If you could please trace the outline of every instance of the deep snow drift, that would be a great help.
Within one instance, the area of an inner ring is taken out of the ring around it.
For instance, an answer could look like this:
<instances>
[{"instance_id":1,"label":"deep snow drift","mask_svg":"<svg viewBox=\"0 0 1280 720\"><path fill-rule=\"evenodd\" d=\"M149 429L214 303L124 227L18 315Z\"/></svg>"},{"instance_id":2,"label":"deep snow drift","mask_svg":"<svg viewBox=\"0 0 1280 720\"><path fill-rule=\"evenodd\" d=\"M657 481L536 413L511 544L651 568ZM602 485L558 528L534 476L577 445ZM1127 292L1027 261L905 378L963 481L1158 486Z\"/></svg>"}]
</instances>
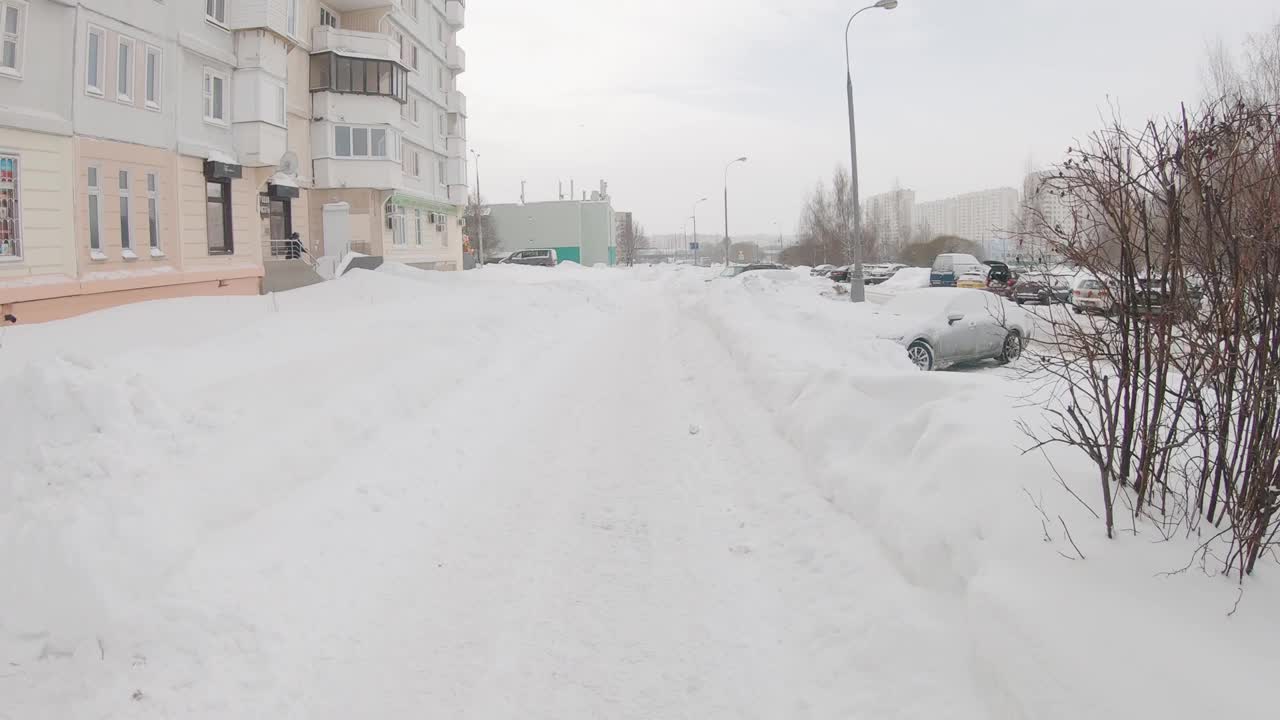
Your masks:
<instances>
[{"instance_id":1,"label":"deep snow drift","mask_svg":"<svg viewBox=\"0 0 1280 720\"><path fill-rule=\"evenodd\" d=\"M1162 542L1141 524L1115 542L1059 484L1044 456L1019 454L1022 387L1009 372L916 373L896 346L869 337L871 307L828 301L829 281L778 271L707 282L708 271L681 266L624 270L504 267L442 275L393 265L277 296L152 302L41 326L9 328L0 347L0 458L0 718L448 717L453 718L1085 718L1267 716L1249 691L1280 673L1277 567L1248 582L1236 613L1237 586L1199 571L1163 576L1187 563L1194 540ZM1053 453L1054 465L1087 501L1095 478L1073 455Z\"/></svg>"}]
</instances>

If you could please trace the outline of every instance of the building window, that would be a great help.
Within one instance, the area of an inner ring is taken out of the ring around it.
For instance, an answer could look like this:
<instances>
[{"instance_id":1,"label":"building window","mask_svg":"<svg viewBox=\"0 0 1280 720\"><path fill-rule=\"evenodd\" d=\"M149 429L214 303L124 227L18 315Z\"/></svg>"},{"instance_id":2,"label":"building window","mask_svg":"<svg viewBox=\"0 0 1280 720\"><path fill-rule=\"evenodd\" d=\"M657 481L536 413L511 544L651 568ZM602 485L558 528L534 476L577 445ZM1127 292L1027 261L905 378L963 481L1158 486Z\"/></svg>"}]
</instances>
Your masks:
<instances>
[{"instance_id":1,"label":"building window","mask_svg":"<svg viewBox=\"0 0 1280 720\"><path fill-rule=\"evenodd\" d=\"M445 26L443 21L437 21L436 27L437 29L437 35L438 41L444 43L446 40Z\"/></svg>"},{"instance_id":2,"label":"building window","mask_svg":"<svg viewBox=\"0 0 1280 720\"><path fill-rule=\"evenodd\" d=\"M230 180L219 179L217 180L206 180L206 199L207 247L210 255L229 255L235 252L232 233L232 219L230 193Z\"/></svg>"},{"instance_id":3,"label":"building window","mask_svg":"<svg viewBox=\"0 0 1280 720\"><path fill-rule=\"evenodd\" d=\"M405 0L409 15L416 19L419 17L419 13L418 0Z\"/></svg>"},{"instance_id":4,"label":"building window","mask_svg":"<svg viewBox=\"0 0 1280 720\"><path fill-rule=\"evenodd\" d=\"M8 0L0 3L0 74L8 74L17 75L21 73L25 13L26 4Z\"/></svg>"},{"instance_id":5,"label":"building window","mask_svg":"<svg viewBox=\"0 0 1280 720\"><path fill-rule=\"evenodd\" d=\"M406 59L406 48L404 36L402 33L396 31L395 36L397 46L399 50L399 57L402 62Z\"/></svg>"},{"instance_id":6,"label":"building window","mask_svg":"<svg viewBox=\"0 0 1280 720\"><path fill-rule=\"evenodd\" d=\"M19 197L19 159L13 155L0 155L0 260L12 259L21 257L21 231Z\"/></svg>"},{"instance_id":7,"label":"building window","mask_svg":"<svg viewBox=\"0 0 1280 720\"><path fill-rule=\"evenodd\" d=\"M437 69L438 81L438 89L443 92L446 86L445 77L445 70L442 66Z\"/></svg>"},{"instance_id":8,"label":"building window","mask_svg":"<svg viewBox=\"0 0 1280 720\"><path fill-rule=\"evenodd\" d=\"M226 116L226 94L227 76L223 73L205 67L203 83L203 112L204 120L211 123L225 125L227 121Z\"/></svg>"},{"instance_id":9,"label":"building window","mask_svg":"<svg viewBox=\"0 0 1280 720\"><path fill-rule=\"evenodd\" d=\"M103 67L104 33L101 29L90 26L88 30L86 53L86 92L99 96L103 95Z\"/></svg>"},{"instance_id":10,"label":"building window","mask_svg":"<svg viewBox=\"0 0 1280 720\"><path fill-rule=\"evenodd\" d=\"M154 110L160 110L162 73L162 51L158 48L147 46L146 51L145 82L145 103L147 108Z\"/></svg>"},{"instance_id":11,"label":"building window","mask_svg":"<svg viewBox=\"0 0 1280 720\"><path fill-rule=\"evenodd\" d=\"M225 18L226 0L206 0L206 18L220 25L225 25Z\"/></svg>"},{"instance_id":12,"label":"building window","mask_svg":"<svg viewBox=\"0 0 1280 720\"><path fill-rule=\"evenodd\" d=\"M394 245L402 246L406 244L405 221L405 215L404 208L393 204L389 199L385 206L387 222L387 227L392 231L392 240Z\"/></svg>"},{"instance_id":13,"label":"building window","mask_svg":"<svg viewBox=\"0 0 1280 720\"><path fill-rule=\"evenodd\" d=\"M118 39L117 86L117 98L120 102L133 103L132 92L133 73L132 62L134 47L134 40L120 35Z\"/></svg>"},{"instance_id":14,"label":"building window","mask_svg":"<svg viewBox=\"0 0 1280 720\"><path fill-rule=\"evenodd\" d=\"M275 115L277 124L282 127L287 127L287 108L286 89L282 86L277 86L275 95L276 111Z\"/></svg>"},{"instance_id":15,"label":"building window","mask_svg":"<svg viewBox=\"0 0 1280 720\"><path fill-rule=\"evenodd\" d=\"M414 70L419 70L419 49L417 45L413 44L410 49L411 63Z\"/></svg>"},{"instance_id":16,"label":"building window","mask_svg":"<svg viewBox=\"0 0 1280 720\"><path fill-rule=\"evenodd\" d=\"M337 13L322 5L320 8L320 25L327 26L336 29L340 27L339 18Z\"/></svg>"},{"instance_id":17,"label":"building window","mask_svg":"<svg viewBox=\"0 0 1280 720\"><path fill-rule=\"evenodd\" d=\"M298 0L288 0L287 7L287 26L289 36L297 37L298 27Z\"/></svg>"},{"instance_id":18,"label":"building window","mask_svg":"<svg viewBox=\"0 0 1280 720\"><path fill-rule=\"evenodd\" d=\"M131 248L130 207L130 179L128 170L119 170L118 178L120 221L120 238L121 246L127 255L132 254Z\"/></svg>"},{"instance_id":19,"label":"building window","mask_svg":"<svg viewBox=\"0 0 1280 720\"><path fill-rule=\"evenodd\" d=\"M101 255L101 245L102 199L99 168L91 166L87 168L87 180L89 239L91 255Z\"/></svg>"},{"instance_id":20,"label":"building window","mask_svg":"<svg viewBox=\"0 0 1280 720\"><path fill-rule=\"evenodd\" d=\"M334 155L341 158L364 159L396 159L395 149L396 139L393 133L382 127L366 127L338 125L334 127Z\"/></svg>"},{"instance_id":21,"label":"building window","mask_svg":"<svg viewBox=\"0 0 1280 720\"><path fill-rule=\"evenodd\" d=\"M407 69L393 61L350 57L330 52L324 52L311 56L311 92L333 92L388 96L402 103L408 103L407 86Z\"/></svg>"},{"instance_id":22,"label":"building window","mask_svg":"<svg viewBox=\"0 0 1280 720\"><path fill-rule=\"evenodd\" d=\"M148 225L149 243L153 255L157 255L160 248L158 221L158 175L153 172L146 175L147 185Z\"/></svg>"},{"instance_id":23,"label":"building window","mask_svg":"<svg viewBox=\"0 0 1280 720\"><path fill-rule=\"evenodd\" d=\"M441 187L445 187L447 184L446 176L447 172L446 163L444 160L437 160L437 169L438 183Z\"/></svg>"},{"instance_id":24,"label":"building window","mask_svg":"<svg viewBox=\"0 0 1280 720\"><path fill-rule=\"evenodd\" d=\"M419 209L415 209L415 237L416 245L421 246L423 243L423 230L422 228L424 219L422 211Z\"/></svg>"},{"instance_id":25,"label":"building window","mask_svg":"<svg viewBox=\"0 0 1280 720\"><path fill-rule=\"evenodd\" d=\"M446 117L445 113L438 113L437 117L438 123L437 121L438 134L443 138L446 134Z\"/></svg>"},{"instance_id":26,"label":"building window","mask_svg":"<svg viewBox=\"0 0 1280 720\"><path fill-rule=\"evenodd\" d=\"M414 125L420 125L420 105L419 100L415 98L412 102L412 121Z\"/></svg>"},{"instance_id":27,"label":"building window","mask_svg":"<svg viewBox=\"0 0 1280 720\"><path fill-rule=\"evenodd\" d=\"M420 177L420 154L418 151L414 151L409 155L410 163L409 171L412 176L416 178Z\"/></svg>"}]
</instances>

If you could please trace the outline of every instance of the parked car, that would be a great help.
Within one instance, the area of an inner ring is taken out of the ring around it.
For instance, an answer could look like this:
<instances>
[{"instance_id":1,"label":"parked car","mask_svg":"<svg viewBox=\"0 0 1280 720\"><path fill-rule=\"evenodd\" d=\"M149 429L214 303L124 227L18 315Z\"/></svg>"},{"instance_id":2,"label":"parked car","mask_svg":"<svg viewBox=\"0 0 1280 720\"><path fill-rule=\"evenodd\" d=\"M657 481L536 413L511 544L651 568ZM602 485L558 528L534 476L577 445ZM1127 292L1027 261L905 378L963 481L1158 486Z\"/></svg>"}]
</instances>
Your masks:
<instances>
[{"instance_id":1,"label":"parked car","mask_svg":"<svg viewBox=\"0 0 1280 720\"><path fill-rule=\"evenodd\" d=\"M988 279L990 283L998 283L1008 286L1012 285L1012 281L1016 280L1016 274L1005 262L990 260L986 260L982 263L989 268Z\"/></svg>"},{"instance_id":2,"label":"parked car","mask_svg":"<svg viewBox=\"0 0 1280 720\"><path fill-rule=\"evenodd\" d=\"M1069 279L1063 276L1043 274L1027 274L1019 277L1011 291L1010 296L1019 305L1030 302L1048 305L1067 302L1071 294Z\"/></svg>"},{"instance_id":3,"label":"parked car","mask_svg":"<svg viewBox=\"0 0 1280 720\"><path fill-rule=\"evenodd\" d=\"M721 272L718 277L725 278L730 278L735 277L744 273L771 270L786 270L783 266L772 263L754 263L756 264L734 265L730 265Z\"/></svg>"},{"instance_id":4,"label":"parked car","mask_svg":"<svg viewBox=\"0 0 1280 720\"><path fill-rule=\"evenodd\" d=\"M874 285L882 283L893 277L897 272L907 266L897 263L884 263L864 266L864 272L865 284Z\"/></svg>"},{"instance_id":5,"label":"parked car","mask_svg":"<svg viewBox=\"0 0 1280 720\"><path fill-rule=\"evenodd\" d=\"M1077 314L1092 312L1108 314L1114 310L1114 301L1108 287L1100 280L1092 278L1087 278L1080 281L1072 295L1073 311Z\"/></svg>"},{"instance_id":6,"label":"parked car","mask_svg":"<svg viewBox=\"0 0 1280 720\"><path fill-rule=\"evenodd\" d=\"M1203 298L1203 289L1194 286L1184 279L1175 286L1174 281L1159 275L1139 278L1132 299L1134 313L1154 315L1173 315L1180 318L1188 318L1194 315Z\"/></svg>"},{"instance_id":7,"label":"parked car","mask_svg":"<svg viewBox=\"0 0 1280 720\"><path fill-rule=\"evenodd\" d=\"M985 290L988 286L988 275L983 272L967 272L957 278L955 287L961 288Z\"/></svg>"},{"instance_id":8,"label":"parked car","mask_svg":"<svg viewBox=\"0 0 1280 720\"><path fill-rule=\"evenodd\" d=\"M852 268L847 265L838 267L830 271L827 276L832 280L838 282L849 282Z\"/></svg>"},{"instance_id":9,"label":"parked car","mask_svg":"<svg viewBox=\"0 0 1280 720\"><path fill-rule=\"evenodd\" d=\"M817 276L824 277L828 275L831 271L835 269L835 266L830 264L821 264L823 265L818 265L812 268L810 272L811 276Z\"/></svg>"},{"instance_id":10,"label":"parked car","mask_svg":"<svg viewBox=\"0 0 1280 720\"><path fill-rule=\"evenodd\" d=\"M903 293L890 300L877 315L880 338L892 340L905 348L909 359L920 369L926 371L939 369L961 362L993 359L1005 364L1020 357L1027 341L1031 338L1032 323L1026 312L986 291L958 288L926 288Z\"/></svg>"},{"instance_id":11,"label":"parked car","mask_svg":"<svg viewBox=\"0 0 1280 720\"><path fill-rule=\"evenodd\" d=\"M514 264L555 267L558 262L557 251L553 249L536 249L534 250L524 250L516 251L501 262L505 264Z\"/></svg>"},{"instance_id":12,"label":"parked car","mask_svg":"<svg viewBox=\"0 0 1280 720\"><path fill-rule=\"evenodd\" d=\"M972 254L946 253L937 256L931 268L930 281L931 287L954 287L958 278L965 273L981 271L984 266Z\"/></svg>"}]
</instances>

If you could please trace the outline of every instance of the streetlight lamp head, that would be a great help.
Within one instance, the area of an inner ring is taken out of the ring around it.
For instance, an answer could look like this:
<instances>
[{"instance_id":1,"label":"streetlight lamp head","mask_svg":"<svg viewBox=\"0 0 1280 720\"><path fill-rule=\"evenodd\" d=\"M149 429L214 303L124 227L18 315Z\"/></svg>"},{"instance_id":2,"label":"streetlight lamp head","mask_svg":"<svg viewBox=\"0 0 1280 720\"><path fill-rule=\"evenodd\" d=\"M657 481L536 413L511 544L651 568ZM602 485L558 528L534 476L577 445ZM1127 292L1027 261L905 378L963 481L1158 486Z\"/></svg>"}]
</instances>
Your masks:
<instances>
[{"instance_id":1,"label":"streetlight lamp head","mask_svg":"<svg viewBox=\"0 0 1280 720\"><path fill-rule=\"evenodd\" d=\"M895 9L899 4L899 0L880 0L875 3L875 7L887 10Z\"/></svg>"},{"instance_id":2,"label":"streetlight lamp head","mask_svg":"<svg viewBox=\"0 0 1280 720\"><path fill-rule=\"evenodd\" d=\"M735 162L744 162L748 160L749 159L745 156L737 158Z\"/></svg>"}]
</instances>

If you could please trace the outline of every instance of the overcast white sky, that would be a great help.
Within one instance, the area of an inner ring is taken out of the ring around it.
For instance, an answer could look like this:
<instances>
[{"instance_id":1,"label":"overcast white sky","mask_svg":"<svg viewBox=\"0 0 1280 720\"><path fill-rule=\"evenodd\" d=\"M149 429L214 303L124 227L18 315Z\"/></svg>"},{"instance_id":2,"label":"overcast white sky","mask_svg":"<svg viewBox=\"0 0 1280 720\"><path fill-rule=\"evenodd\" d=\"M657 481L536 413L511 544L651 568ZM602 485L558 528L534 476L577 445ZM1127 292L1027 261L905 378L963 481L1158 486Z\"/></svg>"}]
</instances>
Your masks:
<instances>
[{"instance_id":1,"label":"overcast white sky","mask_svg":"<svg viewBox=\"0 0 1280 720\"><path fill-rule=\"evenodd\" d=\"M733 234L792 232L804 194L848 157L841 31L850 12L874 0L472 0L460 42L468 52L468 70L459 80L469 102L469 144L480 153L483 191L487 202L517 201L522 179L528 181L528 201L554 199L558 180L576 179L579 191L607 179L616 210L632 210L651 233L678 232L697 198L710 197L699 209L699 232L721 233L723 164L742 154L751 158L730 174L730 223ZM856 19L851 37L863 196L889 190L896 180L925 200L988 187L1019 186L1027 163L1056 163L1067 146L1096 127L1110 97L1130 120L1173 111L1179 101L1199 98L1204 48L1220 38L1230 46L1280 20L1280 4L1273 0L904 0L896 11L869 10Z\"/></svg>"}]
</instances>

